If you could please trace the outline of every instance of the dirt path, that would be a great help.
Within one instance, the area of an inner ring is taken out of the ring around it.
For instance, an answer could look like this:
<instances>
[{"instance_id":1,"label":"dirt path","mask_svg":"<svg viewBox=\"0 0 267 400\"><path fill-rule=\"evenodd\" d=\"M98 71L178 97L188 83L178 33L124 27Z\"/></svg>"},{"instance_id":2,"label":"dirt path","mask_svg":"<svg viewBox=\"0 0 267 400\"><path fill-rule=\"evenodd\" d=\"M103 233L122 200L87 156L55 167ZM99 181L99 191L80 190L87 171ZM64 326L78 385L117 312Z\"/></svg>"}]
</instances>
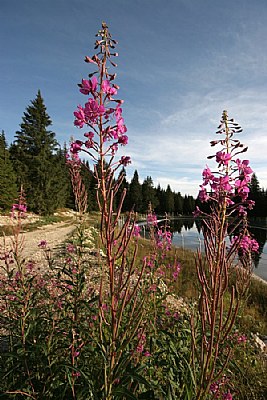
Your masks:
<instances>
[{"instance_id":1,"label":"dirt path","mask_svg":"<svg viewBox=\"0 0 267 400\"><path fill-rule=\"evenodd\" d=\"M38 245L42 240L46 241L48 246L52 249L54 249L62 243L71 235L75 228L74 223L68 222L60 222L40 227L33 231L23 233L23 257L26 259L31 259L36 261L40 260L43 256L43 251ZM12 237L6 237L6 246L10 248ZM2 250L4 241L3 236L0 239L0 246Z\"/></svg>"}]
</instances>

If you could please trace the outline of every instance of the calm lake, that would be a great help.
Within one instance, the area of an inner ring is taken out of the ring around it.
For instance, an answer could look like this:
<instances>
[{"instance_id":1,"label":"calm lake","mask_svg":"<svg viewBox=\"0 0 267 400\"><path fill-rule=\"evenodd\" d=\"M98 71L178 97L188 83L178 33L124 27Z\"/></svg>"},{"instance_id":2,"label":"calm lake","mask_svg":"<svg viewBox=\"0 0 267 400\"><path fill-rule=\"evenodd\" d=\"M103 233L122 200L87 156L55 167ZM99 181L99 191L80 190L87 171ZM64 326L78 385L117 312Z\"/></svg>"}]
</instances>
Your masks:
<instances>
[{"instance_id":1,"label":"calm lake","mask_svg":"<svg viewBox=\"0 0 267 400\"><path fill-rule=\"evenodd\" d=\"M203 236L201 232L201 222L193 219L194 218L181 218L183 217L171 220L171 230L173 233L173 239L172 241L173 245L184 248L195 250L199 248L204 251ZM267 218L256 218L250 221L250 232L259 244L259 251L255 257L255 265L254 274L267 281ZM146 222L144 222L139 224L145 229ZM148 233L142 232L147 236Z\"/></svg>"},{"instance_id":2,"label":"calm lake","mask_svg":"<svg viewBox=\"0 0 267 400\"><path fill-rule=\"evenodd\" d=\"M171 228L173 232L173 244L177 246L195 250L199 248L204 250L203 240L203 236L201 232L201 226L200 222L195 221L191 218L186 219L182 219L171 220ZM256 256L254 274L267 281L267 218L256 218L250 221L250 231L259 244L259 251Z\"/></svg>"}]
</instances>

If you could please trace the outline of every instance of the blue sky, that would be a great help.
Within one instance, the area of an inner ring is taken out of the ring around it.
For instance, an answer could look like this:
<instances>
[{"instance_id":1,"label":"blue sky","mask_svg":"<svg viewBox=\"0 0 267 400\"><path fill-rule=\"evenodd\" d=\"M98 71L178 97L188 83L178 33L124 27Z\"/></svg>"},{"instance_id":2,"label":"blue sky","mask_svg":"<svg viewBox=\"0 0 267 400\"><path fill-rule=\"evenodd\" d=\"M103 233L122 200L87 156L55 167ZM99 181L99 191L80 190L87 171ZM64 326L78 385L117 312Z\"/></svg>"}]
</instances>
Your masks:
<instances>
[{"instance_id":1,"label":"blue sky","mask_svg":"<svg viewBox=\"0 0 267 400\"><path fill-rule=\"evenodd\" d=\"M0 0L0 45L1 51L0 74L0 129L4 129L9 144L13 141L24 111L40 89L53 124L52 128L60 143L68 142L71 136L82 137L82 132L73 126L73 110L86 99L78 91L77 84L91 72L89 65L83 62L84 55L93 56L94 35L101 26L102 20L106 21L114 38L119 41L118 52L117 82L120 86L120 97L124 99L123 113L128 130L129 144L122 153L131 156L133 163L127 169L127 177L131 179L134 169L138 170L141 182L147 175L152 176L155 187L159 182L163 188L169 183L173 190L186 194L196 195L201 181L201 173L207 162L206 157L215 150L209 147L209 141L213 140L223 109L228 110L230 116L240 123L244 131L240 137L241 141L249 146L249 151L244 158L249 158L262 187L267 188L267 1L265 0L97 0Z\"/></svg>"}]
</instances>

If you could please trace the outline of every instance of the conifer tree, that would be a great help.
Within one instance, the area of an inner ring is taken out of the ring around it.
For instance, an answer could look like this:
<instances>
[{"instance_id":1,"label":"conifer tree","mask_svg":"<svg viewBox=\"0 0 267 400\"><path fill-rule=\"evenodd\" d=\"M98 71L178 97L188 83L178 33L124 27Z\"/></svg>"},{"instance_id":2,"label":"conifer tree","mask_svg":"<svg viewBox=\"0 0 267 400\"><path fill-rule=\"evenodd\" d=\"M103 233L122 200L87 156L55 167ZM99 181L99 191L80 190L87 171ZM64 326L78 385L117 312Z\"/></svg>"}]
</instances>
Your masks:
<instances>
[{"instance_id":1,"label":"conifer tree","mask_svg":"<svg viewBox=\"0 0 267 400\"><path fill-rule=\"evenodd\" d=\"M155 193L157 201L157 205L155 208L155 212L158 214L164 214L165 212L165 206L164 208L165 202L165 193L164 191L158 183L157 189L156 187Z\"/></svg>"},{"instance_id":2,"label":"conifer tree","mask_svg":"<svg viewBox=\"0 0 267 400\"><path fill-rule=\"evenodd\" d=\"M6 210L10 209L12 204L18 195L17 187L16 182L16 177L11 160L10 159L6 141L4 131L0 135L0 210Z\"/></svg>"},{"instance_id":3,"label":"conifer tree","mask_svg":"<svg viewBox=\"0 0 267 400\"><path fill-rule=\"evenodd\" d=\"M87 191L87 197L88 211L94 211L98 210L96 195L97 181L95 177L94 178L94 173L90 168L88 160L85 160L81 165L81 173L82 179Z\"/></svg>"},{"instance_id":4,"label":"conifer tree","mask_svg":"<svg viewBox=\"0 0 267 400\"><path fill-rule=\"evenodd\" d=\"M174 194L171 189L170 185L167 185L165 201L166 212L170 213L174 212Z\"/></svg>"},{"instance_id":5,"label":"conifer tree","mask_svg":"<svg viewBox=\"0 0 267 400\"><path fill-rule=\"evenodd\" d=\"M118 178L118 180L121 180L121 184L118 190L116 197L116 205L118 206L120 202L122 194L123 194L124 190L126 190L126 194L122 205L122 210L123 212L128 211L130 210L129 201L129 185L126 179L126 171L124 167L123 167L120 172Z\"/></svg>"},{"instance_id":6,"label":"conifer tree","mask_svg":"<svg viewBox=\"0 0 267 400\"><path fill-rule=\"evenodd\" d=\"M68 206L71 202L70 197L72 199L73 193L69 171L68 167L66 163L66 159L67 151L66 144L64 144L63 148L59 147L56 152L56 153L52 155L52 163L51 167L53 167L53 171L57 174L57 178L54 184L54 203L53 208L62 208L66 207L73 208ZM74 202L73 205L74 207Z\"/></svg>"},{"instance_id":7,"label":"conifer tree","mask_svg":"<svg viewBox=\"0 0 267 400\"><path fill-rule=\"evenodd\" d=\"M156 193L151 176L147 176L147 178L143 181L142 188L142 212L147 212L149 204L151 203L153 209L157 209L156 208L158 205L158 200L156 196Z\"/></svg>"},{"instance_id":8,"label":"conifer tree","mask_svg":"<svg viewBox=\"0 0 267 400\"><path fill-rule=\"evenodd\" d=\"M186 194L184 198L183 209L183 214L186 215L192 215L192 214L195 209L195 201L193 197L194 196L187 195Z\"/></svg>"},{"instance_id":9,"label":"conifer tree","mask_svg":"<svg viewBox=\"0 0 267 400\"><path fill-rule=\"evenodd\" d=\"M184 200L180 192L176 193L174 193L174 203L175 213L179 215L179 214L183 214L183 204Z\"/></svg>"},{"instance_id":10,"label":"conifer tree","mask_svg":"<svg viewBox=\"0 0 267 400\"><path fill-rule=\"evenodd\" d=\"M251 210L249 210L248 214L249 216L253 216L262 217L266 215L266 199L265 194L263 189L261 189L259 181L255 173L253 173L250 184L249 185L250 192L249 193L249 199L255 201L255 207Z\"/></svg>"},{"instance_id":11,"label":"conifer tree","mask_svg":"<svg viewBox=\"0 0 267 400\"><path fill-rule=\"evenodd\" d=\"M65 183L62 182L62 162L59 163L58 143L55 138L55 133L47 129L52 125L52 121L46 111L44 101L39 90L36 97L26 109L22 118L21 129L16 132L15 141L10 150L18 178L18 183L22 184L25 192L29 209L40 214L51 214L58 206L62 206L62 197L64 190Z\"/></svg>"},{"instance_id":12,"label":"conifer tree","mask_svg":"<svg viewBox=\"0 0 267 400\"><path fill-rule=\"evenodd\" d=\"M142 187L139 181L139 176L137 170L135 170L133 177L129 186L129 205L131 209L134 205L134 209L136 212L140 212L142 207Z\"/></svg>"}]
</instances>

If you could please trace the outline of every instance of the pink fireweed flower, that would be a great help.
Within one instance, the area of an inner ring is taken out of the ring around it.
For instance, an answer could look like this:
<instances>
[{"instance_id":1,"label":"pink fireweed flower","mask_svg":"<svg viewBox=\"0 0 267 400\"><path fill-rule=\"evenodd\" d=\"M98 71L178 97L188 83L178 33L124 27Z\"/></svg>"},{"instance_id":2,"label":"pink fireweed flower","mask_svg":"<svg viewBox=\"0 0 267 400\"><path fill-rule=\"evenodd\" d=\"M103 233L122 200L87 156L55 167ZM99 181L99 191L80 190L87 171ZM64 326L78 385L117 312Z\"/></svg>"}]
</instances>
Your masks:
<instances>
[{"instance_id":1,"label":"pink fireweed flower","mask_svg":"<svg viewBox=\"0 0 267 400\"><path fill-rule=\"evenodd\" d=\"M143 354L145 357L150 357L151 355L151 353L150 352L146 350Z\"/></svg>"},{"instance_id":2,"label":"pink fireweed flower","mask_svg":"<svg viewBox=\"0 0 267 400\"><path fill-rule=\"evenodd\" d=\"M123 146L127 145L128 143L128 136L126 135L121 135L118 139L118 143L122 145Z\"/></svg>"},{"instance_id":3,"label":"pink fireweed flower","mask_svg":"<svg viewBox=\"0 0 267 400\"><path fill-rule=\"evenodd\" d=\"M249 210L253 209L253 208L255 205L255 201L251 200L247 200L247 205Z\"/></svg>"},{"instance_id":4,"label":"pink fireweed flower","mask_svg":"<svg viewBox=\"0 0 267 400\"><path fill-rule=\"evenodd\" d=\"M84 133L84 136L90 140L92 140L94 137L94 132L90 131L91 132Z\"/></svg>"},{"instance_id":5,"label":"pink fireweed flower","mask_svg":"<svg viewBox=\"0 0 267 400\"><path fill-rule=\"evenodd\" d=\"M208 166L203 170L202 174L203 178L203 184L206 185L210 182L209 181L214 179L214 175L211 172L210 168Z\"/></svg>"},{"instance_id":6,"label":"pink fireweed flower","mask_svg":"<svg viewBox=\"0 0 267 400\"><path fill-rule=\"evenodd\" d=\"M241 335L237 338L237 342L238 344L242 343L246 343L247 342L247 338L246 335Z\"/></svg>"},{"instance_id":7,"label":"pink fireweed flower","mask_svg":"<svg viewBox=\"0 0 267 400\"><path fill-rule=\"evenodd\" d=\"M80 91L82 94L89 95L90 93L94 94L94 93L97 89L98 81L96 77L95 76L91 79L93 80L88 80L82 79L82 83L78 85L80 86Z\"/></svg>"},{"instance_id":8,"label":"pink fireweed flower","mask_svg":"<svg viewBox=\"0 0 267 400\"><path fill-rule=\"evenodd\" d=\"M172 235L170 231L163 231L160 229L159 229L156 236L156 244L158 249L164 249L168 251L171 249L172 239Z\"/></svg>"},{"instance_id":9,"label":"pink fireweed flower","mask_svg":"<svg viewBox=\"0 0 267 400\"><path fill-rule=\"evenodd\" d=\"M76 154L75 152L73 153L70 152L70 155L68 152L66 155L66 162L68 165L79 166L81 163L81 161L78 155L78 151Z\"/></svg>"},{"instance_id":10,"label":"pink fireweed flower","mask_svg":"<svg viewBox=\"0 0 267 400\"><path fill-rule=\"evenodd\" d=\"M117 143L113 143L110 147L111 153L112 155L116 155L115 154L118 150L118 144Z\"/></svg>"},{"instance_id":11,"label":"pink fireweed flower","mask_svg":"<svg viewBox=\"0 0 267 400\"><path fill-rule=\"evenodd\" d=\"M253 173L253 171L250 167L249 164L249 160L244 160L236 159L236 163L240 172L241 173L245 175L249 175Z\"/></svg>"},{"instance_id":12,"label":"pink fireweed flower","mask_svg":"<svg viewBox=\"0 0 267 400\"><path fill-rule=\"evenodd\" d=\"M223 393L222 399L225 400L233 400L233 398L232 394L228 391L229 392Z\"/></svg>"},{"instance_id":13,"label":"pink fireweed flower","mask_svg":"<svg viewBox=\"0 0 267 400\"><path fill-rule=\"evenodd\" d=\"M233 189L234 188L230 185L229 180L230 179L228 175L223 176L218 178L214 178L213 181L212 185L211 183L211 188L216 194L220 194L223 192L229 194L231 194Z\"/></svg>"},{"instance_id":14,"label":"pink fireweed flower","mask_svg":"<svg viewBox=\"0 0 267 400\"><path fill-rule=\"evenodd\" d=\"M131 160L129 156L122 156L119 162L121 165L126 166L131 163Z\"/></svg>"},{"instance_id":15,"label":"pink fireweed flower","mask_svg":"<svg viewBox=\"0 0 267 400\"><path fill-rule=\"evenodd\" d=\"M76 252L76 247L72 244L68 244L66 248L66 249L68 253L72 253Z\"/></svg>"},{"instance_id":16,"label":"pink fireweed flower","mask_svg":"<svg viewBox=\"0 0 267 400\"><path fill-rule=\"evenodd\" d=\"M154 268L155 264L155 260L152 258L154 257L150 257L146 256L143 259L143 261L147 267L152 268Z\"/></svg>"},{"instance_id":17,"label":"pink fireweed flower","mask_svg":"<svg viewBox=\"0 0 267 400\"><path fill-rule=\"evenodd\" d=\"M75 140L77 141L71 143L70 148L70 153L75 154L77 154L80 150L81 152L82 144L84 143L79 140Z\"/></svg>"},{"instance_id":18,"label":"pink fireweed flower","mask_svg":"<svg viewBox=\"0 0 267 400\"><path fill-rule=\"evenodd\" d=\"M81 375L81 373L79 372L72 372L72 377L80 377Z\"/></svg>"},{"instance_id":19,"label":"pink fireweed flower","mask_svg":"<svg viewBox=\"0 0 267 400\"><path fill-rule=\"evenodd\" d=\"M220 165L228 165L228 164L231 159L231 154L220 151L216 153L216 162Z\"/></svg>"},{"instance_id":20,"label":"pink fireweed flower","mask_svg":"<svg viewBox=\"0 0 267 400\"><path fill-rule=\"evenodd\" d=\"M195 218L201 215L202 213L199 207L197 205L196 208L194 212L193 213L193 217Z\"/></svg>"},{"instance_id":21,"label":"pink fireweed flower","mask_svg":"<svg viewBox=\"0 0 267 400\"><path fill-rule=\"evenodd\" d=\"M123 118L119 118L117 121L117 132L120 134L126 133L127 131L127 129L124 123L124 119Z\"/></svg>"},{"instance_id":22,"label":"pink fireweed flower","mask_svg":"<svg viewBox=\"0 0 267 400\"><path fill-rule=\"evenodd\" d=\"M181 265L178 261L173 267L173 271L172 275L174 280L176 281L181 270Z\"/></svg>"},{"instance_id":23,"label":"pink fireweed flower","mask_svg":"<svg viewBox=\"0 0 267 400\"><path fill-rule=\"evenodd\" d=\"M237 189L237 193L241 196L243 200L247 200L246 199L250 190L248 186L248 184L250 181L250 177L247 177L247 176L243 179L237 179L235 183L235 188Z\"/></svg>"},{"instance_id":24,"label":"pink fireweed flower","mask_svg":"<svg viewBox=\"0 0 267 400\"><path fill-rule=\"evenodd\" d=\"M136 348L136 350L138 353L142 353L144 349L144 345L142 344L138 344Z\"/></svg>"},{"instance_id":25,"label":"pink fireweed flower","mask_svg":"<svg viewBox=\"0 0 267 400\"><path fill-rule=\"evenodd\" d=\"M133 237L140 237L140 233L141 229L139 225L135 224L134 226L133 233Z\"/></svg>"},{"instance_id":26,"label":"pink fireweed flower","mask_svg":"<svg viewBox=\"0 0 267 400\"><path fill-rule=\"evenodd\" d=\"M245 252L249 252L249 251L253 252L257 252L259 248L259 245L257 241L249 236L245 235L244 235L240 241L239 244L240 249ZM240 240L238 236L234 236L236 237L233 237L232 242L233 244Z\"/></svg>"},{"instance_id":27,"label":"pink fireweed flower","mask_svg":"<svg viewBox=\"0 0 267 400\"><path fill-rule=\"evenodd\" d=\"M211 384L210 387L210 392L214 394L217 394L218 393L220 388L218 382L215 382Z\"/></svg>"},{"instance_id":28,"label":"pink fireweed flower","mask_svg":"<svg viewBox=\"0 0 267 400\"><path fill-rule=\"evenodd\" d=\"M111 86L109 81L108 80L104 80L102 83L102 88L103 92L107 94L110 97L117 94L117 89L113 86Z\"/></svg>"},{"instance_id":29,"label":"pink fireweed flower","mask_svg":"<svg viewBox=\"0 0 267 400\"><path fill-rule=\"evenodd\" d=\"M157 216L154 214L148 214L147 217L147 224L150 225L156 226L157 224Z\"/></svg>"},{"instance_id":30,"label":"pink fireweed flower","mask_svg":"<svg viewBox=\"0 0 267 400\"><path fill-rule=\"evenodd\" d=\"M240 205L239 205L237 210L239 215L242 216L247 216L247 212L244 206Z\"/></svg>"},{"instance_id":31,"label":"pink fireweed flower","mask_svg":"<svg viewBox=\"0 0 267 400\"><path fill-rule=\"evenodd\" d=\"M86 120L86 123L92 124L92 125L96 124L99 117L105 113L105 108L103 105L99 105L97 101L91 98L90 98L86 104L85 105L84 112Z\"/></svg>"},{"instance_id":32,"label":"pink fireweed flower","mask_svg":"<svg viewBox=\"0 0 267 400\"><path fill-rule=\"evenodd\" d=\"M80 128L82 128L85 123L85 115L83 107L80 105L79 104L77 111L74 112L74 113L75 118L74 125Z\"/></svg>"},{"instance_id":33,"label":"pink fireweed flower","mask_svg":"<svg viewBox=\"0 0 267 400\"><path fill-rule=\"evenodd\" d=\"M19 211L25 213L27 210L27 206L24 204L14 204L13 207Z\"/></svg>"},{"instance_id":34,"label":"pink fireweed flower","mask_svg":"<svg viewBox=\"0 0 267 400\"><path fill-rule=\"evenodd\" d=\"M114 114L117 124L118 122L122 117L122 109L119 103L114 111L113 109L114 113Z\"/></svg>"},{"instance_id":35,"label":"pink fireweed flower","mask_svg":"<svg viewBox=\"0 0 267 400\"><path fill-rule=\"evenodd\" d=\"M41 240L38 245L38 247L42 248L46 248L47 246L47 241L45 240Z\"/></svg>"},{"instance_id":36,"label":"pink fireweed flower","mask_svg":"<svg viewBox=\"0 0 267 400\"><path fill-rule=\"evenodd\" d=\"M86 140L88 141L85 141L84 146L85 144L85 147L89 149L94 147L95 144L94 141L90 140Z\"/></svg>"},{"instance_id":37,"label":"pink fireweed flower","mask_svg":"<svg viewBox=\"0 0 267 400\"><path fill-rule=\"evenodd\" d=\"M165 311L165 315L169 317L171 316L171 313L168 307L166 307Z\"/></svg>"},{"instance_id":38,"label":"pink fireweed flower","mask_svg":"<svg viewBox=\"0 0 267 400\"><path fill-rule=\"evenodd\" d=\"M22 204L23 203L19 204L13 204L11 210L11 218L14 218L16 214L16 211L19 217L24 217L24 215L27 211L27 207L26 204Z\"/></svg>"},{"instance_id":39,"label":"pink fireweed flower","mask_svg":"<svg viewBox=\"0 0 267 400\"><path fill-rule=\"evenodd\" d=\"M198 197L201 202L205 202L209 200L210 198L210 197L207 193L206 187L205 189L203 185L200 186L201 190L199 192Z\"/></svg>"}]
</instances>

